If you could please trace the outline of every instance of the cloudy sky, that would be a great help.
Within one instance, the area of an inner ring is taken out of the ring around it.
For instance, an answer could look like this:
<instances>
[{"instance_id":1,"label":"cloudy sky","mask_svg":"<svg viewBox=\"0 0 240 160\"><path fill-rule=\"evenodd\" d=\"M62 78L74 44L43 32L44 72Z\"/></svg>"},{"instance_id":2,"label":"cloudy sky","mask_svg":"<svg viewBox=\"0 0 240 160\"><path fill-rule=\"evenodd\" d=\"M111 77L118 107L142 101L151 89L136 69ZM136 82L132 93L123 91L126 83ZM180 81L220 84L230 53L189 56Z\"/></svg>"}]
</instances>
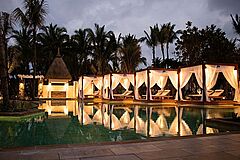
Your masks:
<instances>
[{"instance_id":1,"label":"cloudy sky","mask_svg":"<svg viewBox=\"0 0 240 160\"><path fill-rule=\"evenodd\" d=\"M95 22L101 25L106 25L106 30L113 30L117 36L120 32L124 35L129 33L134 34L138 37L144 36L144 30L148 31L149 27L157 23L160 24L171 22L172 24L176 24L176 29L184 29L186 21L192 21L195 26L202 28L208 25L214 24L218 27L224 30L229 38L235 38L236 36L234 33L230 18L230 14L240 14L240 0L47 0L48 6L48 14L46 24L52 23L62 27L66 27L69 34L72 34L74 30L81 28L93 28ZM22 0L0 0L0 11L5 11L10 12L17 7L22 7ZM148 60L148 65L151 61L151 49L150 49L143 45L142 50L143 54ZM159 50L157 50L157 56L161 56Z\"/></svg>"}]
</instances>

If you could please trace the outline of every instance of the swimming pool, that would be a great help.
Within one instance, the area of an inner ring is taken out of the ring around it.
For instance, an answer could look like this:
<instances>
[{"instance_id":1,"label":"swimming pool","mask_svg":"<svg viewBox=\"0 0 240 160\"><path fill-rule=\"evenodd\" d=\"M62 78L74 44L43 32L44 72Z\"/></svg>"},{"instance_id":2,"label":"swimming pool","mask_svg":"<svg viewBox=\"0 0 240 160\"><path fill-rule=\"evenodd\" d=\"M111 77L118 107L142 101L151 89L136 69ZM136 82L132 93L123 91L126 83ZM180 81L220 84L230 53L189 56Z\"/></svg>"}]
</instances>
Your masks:
<instances>
[{"instance_id":1,"label":"swimming pool","mask_svg":"<svg viewBox=\"0 0 240 160\"><path fill-rule=\"evenodd\" d=\"M64 144L87 143L109 142L145 139L156 137L160 137L181 136L203 134L209 134L230 131L218 126L213 128L209 120L216 118L225 118L230 117L234 114L238 113L238 108L234 107L223 107L219 108L210 106L206 108L196 107L157 106L135 105L96 103L79 103L76 101L48 101L38 107L45 110L47 114L36 114L30 117L22 118L18 120L0 120L0 147L7 147L30 146L41 145Z\"/></svg>"}]
</instances>

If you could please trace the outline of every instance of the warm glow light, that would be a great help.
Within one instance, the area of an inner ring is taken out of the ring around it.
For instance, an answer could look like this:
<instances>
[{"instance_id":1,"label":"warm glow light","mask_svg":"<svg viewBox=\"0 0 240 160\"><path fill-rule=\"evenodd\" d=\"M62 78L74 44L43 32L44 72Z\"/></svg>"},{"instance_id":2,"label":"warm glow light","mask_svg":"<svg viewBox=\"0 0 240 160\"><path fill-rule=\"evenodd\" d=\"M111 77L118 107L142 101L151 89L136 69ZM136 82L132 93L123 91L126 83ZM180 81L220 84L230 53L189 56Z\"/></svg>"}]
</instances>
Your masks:
<instances>
[{"instance_id":1,"label":"warm glow light","mask_svg":"<svg viewBox=\"0 0 240 160\"><path fill-rule=\"evenodd\" d=\"M68 109L66 105L64 108L64 114L67 115L68 115Z\"/></svg>"},{"instance_id":2,"label":"warm glow light","mask_svg":"<svg viewBox=\"0 0 240 160\"><path fill-rule=\"evenodd\" d=\"M234 72L234 76L237 80L237 77L238 71L234 69L233 74Z\"/></svg>"},{"instance_id":3,"label":"warm glow light","mask_svg":"<svg viewBox=\"0 0 240 160\"><path fill-rule=\"evenodd\" d=\"M68 83L65 83L64 88L65 91L67 91L68 85Z\"/></svg>"},{"instance_id":4,"label":"warm glow light","mask_svg":"<svg viewBox=\"0 0 240 160\"><path fill-rule=\"evenodd\" d=\"M52 90L51 89L51 83L49 83L47 89L48 87L48 91Z\"/></svg>"},{"instance_id":5,"label":"warm glow light","mask_svg":"<svg viewBox=\"0 0 240 160\"><path fill-rule=\"evenodd\" d=\"M21 82L19 84L19 95L22 97L24 97L24 84L25 83Z\"/></svg>"},{"instance_id":6,"label":"warm glow light","mask_svg":"<svg viewBox=\"0 0 240 160\"><path fill-rule=\"evenodd\" d=\"M51 109L50 108L47 110L49 116L50 114L51 116Z\"/></svg>"},{"instance_id":7,"label":"warm glow light","mask_svg":"<svg viewBox=\"0 0 240 160\"><path fill-rule=\"evenodd\" d=\"M24 83L21 82L19 85L20 90L21 89L24 89Z\"/></svg>"}]
</instances>

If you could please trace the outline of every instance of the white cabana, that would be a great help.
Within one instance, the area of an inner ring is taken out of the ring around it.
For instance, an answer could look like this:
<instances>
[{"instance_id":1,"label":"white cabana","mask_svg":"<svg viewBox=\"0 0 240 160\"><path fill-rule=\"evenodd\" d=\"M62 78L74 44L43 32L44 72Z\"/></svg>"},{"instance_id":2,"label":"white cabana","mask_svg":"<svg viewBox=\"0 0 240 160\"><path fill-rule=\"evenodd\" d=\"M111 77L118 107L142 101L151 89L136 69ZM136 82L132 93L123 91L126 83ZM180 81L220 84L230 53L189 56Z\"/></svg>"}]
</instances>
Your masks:
<instances>
[{"instance_id":1,"label":"white cabana","mask_svg":"<svg viewBox=\"0 0 240 160\"><path fill-rule=\"evenodd\" d=\"M218 75L221 71L228 82L235 90L234 102L235 101L240 101L239 89L238 82L238 77L237 72L238 74L237 67L236 69L235 65L216 65L206 64L205 67L204 67L201 65L194 66L190 67L181 68L180 73L180 78L179 83L180 89L184 88L190 79L194 72L197 82L201 89L203 89L203 68L205 68L204 70L205 76L205 84L206 88L204 92L205 92L206 100L209 101L210 101L208 97L207 90L208 90L212 89L215 85L217 81ZM180 98L182 101L182 92L180 92ZM203 97L200 99L203 100ZM204 96L204 94L201 95Z\"/></svg>"},{"instance_id":2,"label":"white cabana","mask_svg":"<svg viewBox=\"0 0 240 160\"><path fill-rule=\"evenodd\" d=\"M102 83L103 83L102 81L103 77L101 76L81 76L79 79L79 97L82 98L83 98L87 95L94 95L94 89L95 87L99 90L103 89L102 88Z\"/></svg>"},{"instance_id":3,"label":"white cabana","mask_svg":"<svg viewBox=\"0 0 240 160\"><path fill-rule=\"evenodd\" d=\"M112 99L114 99L113 94L113 90L120 84L122 85L125 90L129 90L130 85L131 83L134 87L134 74L112 74L111 82L112 84L111 89L110 87Z\"/></svg>"},{"instance_id":4,"label":"white cabana","mask_svg":"<svg viewBox=\"0 0 240 160\"><path fill-rule=\"evenodd\" d=\"M155 85L158 85L161 89L162 90L163 90L167 83L168 77L176 90L177 90L178 86L178 77L177 70L160 69L153 69L155 70L150 70L149 74L150 86L149 85L150 89L150 100L152 100L151 88Z\"/></svg>"},{"instance_id":5,"label":"white cabana","mask_svg":"<svg viewBox=\"0 0 240 160\"><path fill-rule=\"evenodd\" d=\"M148 73L148 70L144 70L140 72L136 72L136 78L135 95L136 99L139 99L139 94L138 90L145 82L146 88L147 86L146 95L146 100L148 96L148 93L150 94L149 96L150 100L152 100L152 96L151 89L154 85L160 86L159 87L163 90L167 83L168 77L176 90L177 90L178 86L178 77L177 70L161 69L149 69L149 74ZM149 88L148 87L148 75L149 75Z\"/></svg>"},{"instance_id":6,"label":"white cabana","mask_svg":"<svg viewBox=\"0 0 240 160\"><path fill-rule=\"evenodd\" d=\"M201 88L203 87L202 74L202 65L198 65L196 66L181 68L180 73L179 85L180 93L179 91L180 100L184 99L182 98L182 94L181 89L185 87L189 81L193 73L194 75L195 73L195 76L197 80L198 84Z\"/></svg>"},{"instance_id":7,"label":"white cabana","mask_svg":"<svg viewBox=\"0 0 240 160\"><path fill-rule=\"evenodd\" d=\"M135 75L136 81L136 85L134 87L134 91L135 97L136 99L140 99L139 91L138 90L140 87L141 86L145 83L146 86L148 86L148 81L147 79L148 75L147 71L148 72L147 70L142 70L144 71L136 72L136 77ZM148 89L147 87L146 94L146 100L148 96Z\"/></svg>"}]
</instances>

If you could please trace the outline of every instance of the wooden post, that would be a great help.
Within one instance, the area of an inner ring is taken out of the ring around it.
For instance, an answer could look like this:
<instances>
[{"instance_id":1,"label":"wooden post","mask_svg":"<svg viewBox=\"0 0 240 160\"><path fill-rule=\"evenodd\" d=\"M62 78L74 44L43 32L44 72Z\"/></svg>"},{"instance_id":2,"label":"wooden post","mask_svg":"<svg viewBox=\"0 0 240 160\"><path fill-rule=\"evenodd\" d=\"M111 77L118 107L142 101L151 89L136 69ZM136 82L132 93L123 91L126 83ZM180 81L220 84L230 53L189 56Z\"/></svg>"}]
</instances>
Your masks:
<instances>
[{"instance_id":1,"label":"wooden post","mask_svg":"<svg viewBox=\"0 0 240 160\"><path fill-rule=\"evenodd\" d=\"M136 120L138 112L138 108L135 104L134 107L134 131L136 132L137 131L136 126Z\"/></svg>"},{"instance_id":2,"label":"wooden post","mask_svg":"<svg viewBox=\"0 0 240 160\"><path fill-rule=\"evenodd\" d=\"M203 86L202 90L203 100L203 105L206 101L206 81L205 68L205 63L203 63L202 66L202 76Z\"/></svg>"},{"instance_id":3,"label":"wooden post","mask_svg":"<svg viewBox=\"0 0 240 160\"><path fill-rule=\"evenodd\" d=\"M177 125L178 131L177 132L178 136L181 136L181 132L180 121L180 112L181 108L179 107L177 107L177 114L176 112L177 116L177 120L178 118Z\"/></svg>"},{"instance_id":4,"label":"wooden post","mask_svg":"<svg viewBox=\"0 0 240 160\"><path fill-rule=\"evenodd\" d=\"M238 85L237 84L239 90L239 74L238 65L235 65L235 69L237 70L237 83ZM236 94L239 94L240 90L239 92ZM234 96L235 96L235 95L234 94Z\"/></svg>"},{"instance_id":5,"label":"wooden post","mask_svg":"<svg viewBox=\"0 0 240 160\"><path fill-rule=\"evenodd\" d=\"M147 94L146 92L147 96L146 99L147 97L147 101L151 100L150 99L150 91L151 93L150 84L150 79L149 74L150 72L148 67L147 70Z\"/></svg>"},{"instance_id":6,"label":"wooden post","mask_svg":"<svg viewBox=\"0 0 240 160\"><path fill-rule=\"evenodd\" d=\"M134 100L136 100L137 99L135 93L136 92L138 88L136 86L136 72L134 72Z\"/></svg>"},{"instance_id":7,"label":"wooden post","mask_svg":"<svg viewBox=\"0 0 240 160\"><path fill-rule=\"evenodd\" d=\"M103 105L103 103L101 103L101 109L102 121L102 125L104 125L104 111L105 113L104 109L105 109Z\"/></svg>"},{"instance_id":8,"label":"wooden post","mask_svg":"<svg viewBox=\"0 0 240 160\"><path fill-rule=\"evenodd\" d=\"M151 136L150 135L149 133L150 131L150 117L151 119L150 114L150 108L148 107L146 107L146 111L147 117L146 115L147 119L147 137Z\"/></svg>"},{"instance_id":9,"label":"wooden post","mask_svg":"<svg viewBox=\"0 0 240 160\"><path fill-rule=\"evenodd\" d=\"M206 134L206 109L204 108L202 109L201 110L202 118L203 130L203 134Z\"/></svg>"},{"instance_id":10,"label":"wooden post","mask_svg":"<svg viewBox=\"0 0 240 160\"><path fill-rule=\"evenodd\" d=\"M180 97L181 99L180 94L181 90L180 85L180 76L181 68L179 67L177 72L178 76L178 84L177 89L178 95L177 96L178 100L178 104L180 104Z\"/></svg>"},{"instance_id":11,"label":"wooden post","mask_svg":"<svg viewBox=\"0 0 240 160\"><path fill-rule=\"evenodd\" d=\"M112 88L112 73L110 73L110 83L109 90L110 94L109 92L110 100L114 99L113 98L112 91L113 93Z\"/></svg>"},{"instance_id":12,"label":"wooden post","mask_svg":"<svg viewBox=\"0 0 240 160\"><path fill-rule=\"evenodd\" d=\"M109 127L111 131L112 129L112 119L113 107L110 103L109 106L109 114L110 120L109 124L110 126Z\"/></svg>"},{"instance_id":13,"label":"wooden post","mask_svg":"<svg viewBox=\"0 0 240 160\"><path fill-rule=\"evenodd\" d=\"M81 114L81 124L84 125L84 122L83 121L84 117L83 112L84 114L83 107L83 102L80 102Z\"/></svg>"},{"instance_id":14,"label":"wooden post","mask_svg":"<svg viewBox=\"0 0 240 160\"><path fill-rule=\"evenodd\" d=\"M102 81L101 94L101 99L103 100L104 99L103 95L104 91L104 74L102 77Z\"/></svg>"},{"instance_id":15,"label":"wooden post","mask_svg":"<svg viewBox=\"0 0 240 160\"><path fill-rule=\"evenodd\" d=\"M83 82L84 76L82 76L82 80L81 91L81 99L83 102L84 97L83 88Z\"/></svg>"}]
</instances>

